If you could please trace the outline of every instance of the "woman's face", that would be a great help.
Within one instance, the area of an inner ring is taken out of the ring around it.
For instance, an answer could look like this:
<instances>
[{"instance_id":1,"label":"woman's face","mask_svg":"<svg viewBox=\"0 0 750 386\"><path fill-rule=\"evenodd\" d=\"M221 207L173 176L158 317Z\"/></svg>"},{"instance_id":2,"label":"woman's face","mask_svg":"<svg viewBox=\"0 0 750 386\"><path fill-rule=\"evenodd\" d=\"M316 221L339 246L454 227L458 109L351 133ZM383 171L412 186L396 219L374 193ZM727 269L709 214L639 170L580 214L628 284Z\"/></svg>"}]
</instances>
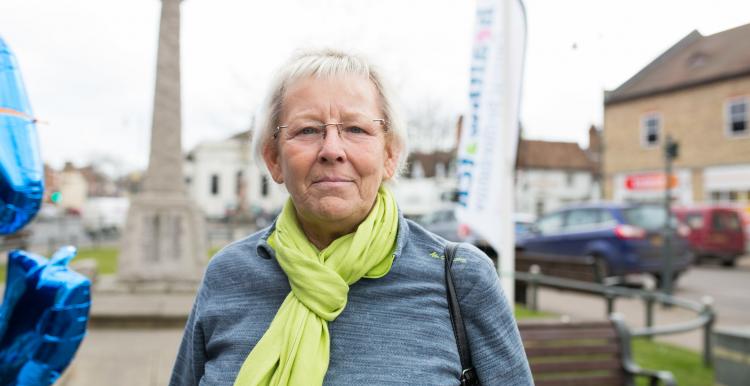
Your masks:
<instances>
[{"instance_id":1,"label":"woman's face","mask_svg":"<svg viewBox=\"0 0 750 386\"><path fill-rule=\"evenodd\" d=\"M346 76L328 79L318 78L307 78L294 82L288 87L283 99L280 120L282 127L273 143L264 149L263 155L273 179L278 183L284 183L294 203L300 222L340 228L343 224L354 228L368 215L382 181L392 177L395 171L398 156L386 140L385 126L373 120L384 118L379 97L373 83L365 77ZM342 123L342 125L324 125L331 123Z\"/></svg>"}]
</instances>

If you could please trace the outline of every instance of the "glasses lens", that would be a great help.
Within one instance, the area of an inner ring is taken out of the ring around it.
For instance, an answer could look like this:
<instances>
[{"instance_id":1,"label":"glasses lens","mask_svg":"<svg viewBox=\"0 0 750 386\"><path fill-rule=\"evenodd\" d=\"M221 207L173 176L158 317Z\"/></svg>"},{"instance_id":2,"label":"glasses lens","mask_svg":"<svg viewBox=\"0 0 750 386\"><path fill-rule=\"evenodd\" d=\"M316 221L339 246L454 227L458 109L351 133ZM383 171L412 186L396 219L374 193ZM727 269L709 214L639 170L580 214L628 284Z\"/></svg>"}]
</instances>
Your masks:
<instances>
[{"instance_id":1,"label":"glasses lens","mask_svg":"<svg viewBox=\"0 0 750 386\"><path fill-rule=\"evenodd\" d=\"M308 143L315 144L321 141L333 132L337 133L341 140L347 143L355 144L368 142L376 138L384 132L383 120L374 120L362 119L360 120L351 120L340 123L330 123L326 124L314 121L305 121L293 122L284 128L287 132L284 137L289 140L301 143Z\"/></svg>"}]
</instances>

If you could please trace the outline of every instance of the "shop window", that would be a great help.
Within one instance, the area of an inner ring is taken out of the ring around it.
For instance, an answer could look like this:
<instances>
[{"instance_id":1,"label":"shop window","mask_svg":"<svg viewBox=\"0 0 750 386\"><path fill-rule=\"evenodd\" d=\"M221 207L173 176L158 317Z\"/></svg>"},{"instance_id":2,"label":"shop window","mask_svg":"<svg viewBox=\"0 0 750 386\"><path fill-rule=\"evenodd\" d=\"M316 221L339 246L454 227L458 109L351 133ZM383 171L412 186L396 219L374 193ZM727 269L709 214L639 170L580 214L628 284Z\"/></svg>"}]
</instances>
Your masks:
<instances>
[{"instance_id":1,"label":"shop window","mask_svg":"<svg viewBox=\"0 0 750 386\"><path fill-rule=\"evenodd\" d=\"M728 136L732 137L739 136L743 136L748 134L748 99L743 97L730 100L727 104L726 119L726 131Z\"/></svg>"},{"instance_id":2,"label":"shop window","mask_svg":"<svg viewBox=\"0 0 750 386\"><path fill-rule=\"evenodd\" d=\"M641 123L641 142L643 146L648 148L657 146L660 141L661 133L661 118L660 114L654 113L643 116Z\"/></svg>"}]
</instances>

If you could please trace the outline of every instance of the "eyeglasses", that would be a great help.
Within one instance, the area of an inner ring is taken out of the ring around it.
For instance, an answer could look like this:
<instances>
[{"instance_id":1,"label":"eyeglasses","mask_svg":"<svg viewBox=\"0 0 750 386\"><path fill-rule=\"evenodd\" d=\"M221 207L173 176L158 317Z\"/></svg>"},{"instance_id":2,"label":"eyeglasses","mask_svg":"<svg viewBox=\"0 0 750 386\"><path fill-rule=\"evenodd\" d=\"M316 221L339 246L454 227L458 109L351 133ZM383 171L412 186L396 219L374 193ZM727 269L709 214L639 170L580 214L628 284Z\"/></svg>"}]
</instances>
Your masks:
<instances>
[{"instance_id":1,"label":"eyeglasses","mask_svg":"<svg viewBox=\"0 0 750 386\"><path fill-rule=\"evenodd\" d=\"M363 119L361 120L351 120L338 123L322 123L318 121L306 120L292 122L286 125L277 126L273 133L273 138L277 139L281 133L281 129L285 129L286 133L285 138L289 141L310 145L317 144L323 141L326 137L329 126L335 126L340 139L346 143L355 144L368 142L376 138L381 133L386 133L388 130L385 119L373 119L371 120Z\"/></svg>"}]
</instances>

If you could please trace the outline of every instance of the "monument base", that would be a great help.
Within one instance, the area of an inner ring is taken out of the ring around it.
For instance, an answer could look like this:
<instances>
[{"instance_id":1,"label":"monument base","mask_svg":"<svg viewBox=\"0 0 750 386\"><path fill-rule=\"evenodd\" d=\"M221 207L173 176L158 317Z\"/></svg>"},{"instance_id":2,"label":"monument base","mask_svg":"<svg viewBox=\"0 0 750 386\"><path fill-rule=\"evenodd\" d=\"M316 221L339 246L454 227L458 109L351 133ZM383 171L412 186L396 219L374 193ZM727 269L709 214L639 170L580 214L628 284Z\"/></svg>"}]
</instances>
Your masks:
<instances>
[{"instance_id":1,"label":"monument base","mask_svg":"<svg viewBox=\"0 0 750 386\"><path fill-rule=\"evenodd\" d=\"M164 193L147 192L137 195L132 199L121 244L117 281L117 287L128 289L132 292L168 292L175 289L185 289L190 288L194 291L201 278L208 260L205 226L203 215L196 205L185 195L176 193Z\"/></svg>"}]
</instances>

